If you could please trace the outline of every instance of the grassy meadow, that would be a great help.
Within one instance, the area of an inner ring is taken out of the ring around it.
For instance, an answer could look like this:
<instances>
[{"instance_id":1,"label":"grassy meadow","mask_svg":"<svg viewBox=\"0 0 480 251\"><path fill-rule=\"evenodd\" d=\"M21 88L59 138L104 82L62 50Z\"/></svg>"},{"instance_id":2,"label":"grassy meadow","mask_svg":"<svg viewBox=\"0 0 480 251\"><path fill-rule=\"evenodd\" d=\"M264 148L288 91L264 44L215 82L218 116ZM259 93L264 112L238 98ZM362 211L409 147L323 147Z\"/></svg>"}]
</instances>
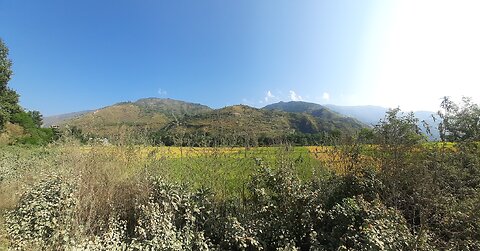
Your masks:
<instances>
[{"instance_id":1,"label":"grassy meadow","mask_svg":"<svg viewBox=\"0 0 480 251\"><path fill-rule=\"evenodd\" d=\"M2 193L3 205L12 205L15 199L12 191L22 194L19 188L45 176L52 175L58 173L62 174L80 171L88 167L103 171L114 178L126 179L142 173L154 176L160 176L170 182L187 184L194 189L205 187L213 189L224 196L237 196L241 188L253 172L263 166L274 166L290 165L300 178L309 178L314 172L323 171L322 158L328 156L327 152L322 152L320 156L308 147L256 147L252 148L232 147L221 147L215 148L203 147L165 147L143 146L110 146L52 145L47 147L35 147L7 146L1 147L2 168L0 174L2 185Z\"/></svg>"}]
</instances>

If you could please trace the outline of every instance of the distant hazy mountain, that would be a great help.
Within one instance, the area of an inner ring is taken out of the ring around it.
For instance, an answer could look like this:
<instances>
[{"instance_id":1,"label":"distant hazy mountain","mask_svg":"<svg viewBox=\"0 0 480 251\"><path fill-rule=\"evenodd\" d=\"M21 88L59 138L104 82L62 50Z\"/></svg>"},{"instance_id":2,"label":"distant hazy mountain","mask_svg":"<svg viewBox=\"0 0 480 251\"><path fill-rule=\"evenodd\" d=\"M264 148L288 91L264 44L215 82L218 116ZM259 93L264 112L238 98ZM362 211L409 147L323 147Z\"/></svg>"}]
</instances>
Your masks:
<instances>
[{"instance_id":1,"label":"distant hazy mountain","mask_svg":"<svg viewBox=\"0 0 480 251\"><path fill-rule=\"evenodd\" d=\"M265 106L263 109L278 110L288 112L297 112L310 114L314 115L323 113L327 114L330 113L355 119L367 125L372 126L376 125L379 121L379 120L384 118L388 109L380 106L349 106L327 105L321 105L313 103L298 101L293 101L289 102L280 102ZM424 121L430 126L431 134L431 139L439 139L438 126L438 120L434 121L432 117L436 113L427 111L418 111L414 113L415 117L419 119L419 125L425 133L426 131L421 122ZM324 118L330 115L323 115Z\"/></svg>"},{"instance_id":2,"label":"distant hazy mountain","mask_svg":"<svg viewBox=\"0 0 480 251\"><path fill-rule=\"evenodd\" d=\"M328 105L324 105L333 111L337 112L346 116L355 118L364 123L372 126L378 124L379 120L384 118L388 108L377 106L346 106ZM414 113L415 117L419 119L420 122L425 121L430 127L432 136L429 138L434 139L439 139L438 125L439 121L437 116L435 112L425 111L415 111ZM426 131L421 122L420 125L424 132ZM432 115L436 118L435 122Z\"/></svg>"},{"instance_id":3,"label":"distant hazy mountain","mask_svg":"<svg viewBox=\"0 0 480 251\"><path fill-rule=\"evenodd\" d=\"M58 125L64 123L62 122L73 118L78 117L87 113L93 112L90 110L88 110L86 111L75 112L63 114L51 116L47 116L43 118L43 126L45 127L49 127L53 125Z\"/></svg>"},{"instance_id":4,"label":"distant hazy mountain","mask_svg":"<svg viewBox=\"0 0 480 251\"><path fill-rule=\"evenodd\" d=\"M380 119L384 117L388 108L381 107L377 106L346 106L328 105L324 105L331 110L341 114L345 116L353 117L366 124L370 125L374 125L378 123Z\"/></svg>"}]
</instances>

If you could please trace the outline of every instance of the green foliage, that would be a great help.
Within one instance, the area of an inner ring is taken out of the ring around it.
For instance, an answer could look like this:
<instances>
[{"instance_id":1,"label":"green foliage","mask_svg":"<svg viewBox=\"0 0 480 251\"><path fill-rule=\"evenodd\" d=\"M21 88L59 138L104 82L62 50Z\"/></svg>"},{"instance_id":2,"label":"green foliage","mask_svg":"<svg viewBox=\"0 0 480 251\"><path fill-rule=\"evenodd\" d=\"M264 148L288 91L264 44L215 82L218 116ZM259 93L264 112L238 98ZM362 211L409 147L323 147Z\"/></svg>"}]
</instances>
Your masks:
<instances>
[{"instance_id":1,"label":"green foliage","mask_svg":"<svg viewBox=\"0 0 480 251\"><path fill-rule=\"evenodd\" d=\"M374 126L374 130L375 142L381 145L387 145L391 146L396 145L411 146L419 143L423 138L421 132L421 130L418 125L418 119L414 117L414 113L409 113L405 115L401 113L400 108L388 110L386 115L384 119L380 120L378 124Z\"/></svg>"},{"instance_id":2,"label":"green foliage","mask_svg":"<svg viewBox=\"0 0 480 251\"><path fill-rule=\"evenodd\" d=\"M375 137L374 132L372 129L366 128L362 128L358 133L357 138L359 143L364 144L373 144Z\"/></svg>"},{"instance_id":3,"label":"green foliage","mask_svg":"<svg viewBox=\"0 0 480 251\"><path fill-rule=\"evenodd\" d=\"M32 129L37 127L34 120L33 119L28 112L19 112L14 114L13 114L10 121L23 127L26 129Z\"/></svg>"},{"instance_id":4,"label":"green foliage","mask_svg":"<svg viewBox=\"0 0 480 251\"><path fill-rule=\"evenodd\" d=\"M83 249L104 250L124 249L131 250L209 250L212 244L197 225L197 218L205 209L194 200L196 195L186 191L183 188L166 184L158 178L153 178L148 181L150 189L147 201L143 202L141 201L133 202L132 211L128 212L124 212L113 207L108 219L101 232L95 235L94 241L86 239L78 243L75 247ZM205 203L199 200L198 203Z\"/></svg>"},{"instance_id":5,"label":"green foliage","mask_svg":"<svg viewBox=\"0 0 480 251\"><path fill-rule=\"evenodd\" d=\"M108 204L87 204L79 187L85 185L85 181L67 182L55 176L43 180L24 193L15 209L7 215L8 230L13 248L44 248L110 250L114 249L135 250L273 250L286 248L304 250L340 250L344 249L377 250L407 249L414 239L408 230L405 221L397 211L387 208L378 200L367 202L362 197L332 198L335 202L333 208L324 203L330 195L328 191L338 185L333 182L321 189L319 185L321 181L303 183L291 172L286 169L273 170L262 166L248 184L248 195L241 204L229 200L219 201L213 193L203 189L192 191L184 187L172 185L154 177L126 187L113 185L102 189L114 189L113 195ZM83 219L81 208L88 209L86 216L91 217L97 214L95 231L89 231L93 225L88 225L88 220ZM137 189L138 184L147 189L143 191ZM95 190L101 195L103 190ZM97 218L102 215L107 218Z\"/></svg>"},{"instance_id":6,"label":"green foliage","mask_svg":"<svg viewBox=\"0 0 480 251\"><path fill-rule=\"evenodd\" d=\"M235 135L227 134L214 134L207 132L203 133L197 132L190 133L188 132L173 134L160 130L150 134L151 141L153 145L199 147L214 147L225 146L229 147L238 146L260 147L269 146L273 146L285 144L291 144L297 146L326 145L333 145L341 139L342 131L336 130L331 132L313 133L294 132L283 135L274 135L267 133L252 134L244 133L240 133Z\"/></svg>"},{"instance_id":7,"label":"green foliage","mask_svg":"<svg viewBox=\"0 0 480 251\"><path fill-rule=\"evenodd\" d=\"M21 111L21 112L16 113L10 118L11 122L19 125L23 127L26 131L27 135L17 139L17 143L23 144L38 145L43 145L49 143L58 138L58 134L55 134L54 130L50 128L40 128L41 123L41 115L38 111L30 112L25 112Z\"/></svg>"},{"instance_id":8,"label":"green foliage","mask_svg":"<svg viewBox=\"0 0 480 251\"><path fill-rule=\"evenodd\" d=\"M66 134L67 134L78 140L82 143L86 143L88 142L89 136L84 133L83 132L80 128L76 126L71 126L73 127L68 127L66 130Z\"/></svg>"},{"instance_id":9,"label":"green foliage","mask_svg":"<svg viewBox=\"0 0 480 251\"><path fill-rule=\"evenodd\" d=\"M0 129L3 129L5 123L10 121L12 115L21 111L22 110L20 106L18 105L18 101L19 95L14 91L6 87L5 89L1 90L0 91L0 122L2 122L2 124L0 124Z\"/></svg>"},{"instance_id":10,"label":"green foliage","mask_svg":"<svg viewBox=\"0 0 480 251\"><path fill-rule=\"evenodd\" d=\"M380 161L379 171L377 176L383 185L378 192L380 198L387 206L395 208L400 211L405 218L411 231L417 235L416 245L422 245L425 249L458 250L477 250L480 246L479 240L480 234L480 218L477 212L477 204L480 197L480 153L477 144L471 142L473 133L462 133L463 129L457 127L460 123L463 128L475 128L477 121L471 115L475 113L475 105L471 104L462 109L452 108L457 106L447 100L442 104L450 111L443 115L444 121L439 127L443 127L443 139L459 141L453 148L451 144L440 143L432 145L419 144L422 138L415 126L416 119L410 116L397 118L395 110L373 130L378 140L378 149L375 155ZM464 110L460 113L452 112L452 111Z\"/></svg>"},{"instance_id":11,"label":"green foliage","mask_svg":"<svg viewBox=\"0 0 480 251\"><path fill-rule=\"evenodd\" d=\"M36 145L50 143L54 138L53 130L40 128L42 124L42 116L38 111L24 112L18 103L19 95L14 91L8 88L8 83L11 78L12 72L11 68L12 64L8 57L8 49L0 38L0 133L3 129L4 125L8 122L14 123L22 126L26 131L28 135L17 139L17 142L23 144L31 144Z\"/></svg>"},{"instance_id":12,"label":"green foliage","mask_svg":"<svg viewBox=\"0 0 480 251\"><path fill-rule=\"evenodd\" d=\"M50 128L37 128L33 129L30 129L26 131L30 134L28 136L22 137L18 139L17 138L17 143L21 144L34 145L44 145L48 143L50 143L54 140L58 138L58 135Z\"/></svg>"},{"instance_id":13,"label":"green foliage","mask_svg":"<svg viewBox=\"0 0 480 251\"><path fill-rule=\"evenodd\" d=\"M0 39L0 91L6 90L7 86L7 85L10 80L13 73L11 69L12 63L8 58L9 51L5 44L4 44L3 40Z\"/></svg>"},{"instance_id":14,"label":"green foliage","mask_svg":"<svg viewBox=\"0 0 480 251\"><path fill-rule=\"evenodd\" d=\"M399 212L391 208L387 208L378 199L371 202L366 201L361 197L345 198L330 210L326 212L324 219L322 219L319 232L323 234L321 242L326 244L330 250L413 250L412 246L414 239L413 235L410 233L405 220Z\"/></svg>"},{"instance_id":15,"label":"green foliage","mask_svg":"<svg viewBox=\"0 0 480 251\"><path fill-rule=\"evenodd\" d=\"M439 127L440 134L442 141L459 142L463 142L467 141L471 142L480 141L480 107L476 104L472 102L471 98L463 97L461 105L456 104L447 97L444 97L440 107L444 110L438 113L442 120Z\"/></svg>"},{"instance_id":16,"label":"green foliage","mask_svg":"<svg viewBox=\"0 0 480 251\"><path fill-rule=\"evenodd\" d=\"M72 191L70 186L57 177L52 177L42 181L25 192L14 210L7 214L7 218L8 232L11 237L12 248L23 250L26 249L40 249L51 248L59 244L58 241L63 241L64 235L66 230L59 228L68 225L66 221L70 220L72 210L74 205L74 201L72 197Z\"/></svg>"},{"instance_id":17,"label":"green foliage","mask_svg":"<svg viewBox=\"0 0 480 251\"><path fill-rule=\"evenodd\" d=\"M18 104L18 94L7 86L10 80L13 73L11 69L12 63L8 57L9 51L4 42L0 38L0 131L3 130L5 123L9 121L11 115L22 110Z\"/></svg>"},{"instance_id":18,"label":"green foliage","mask_svg":"<svg viewBox=\"0 0 480 251\"><path fill-rule=\"evenodd\" d=\"M38 111L28 111L28 113L32 119L36 127L40 128L42 126L43 122L43 118L42 114Z\"/></svg>"}]
</instances>

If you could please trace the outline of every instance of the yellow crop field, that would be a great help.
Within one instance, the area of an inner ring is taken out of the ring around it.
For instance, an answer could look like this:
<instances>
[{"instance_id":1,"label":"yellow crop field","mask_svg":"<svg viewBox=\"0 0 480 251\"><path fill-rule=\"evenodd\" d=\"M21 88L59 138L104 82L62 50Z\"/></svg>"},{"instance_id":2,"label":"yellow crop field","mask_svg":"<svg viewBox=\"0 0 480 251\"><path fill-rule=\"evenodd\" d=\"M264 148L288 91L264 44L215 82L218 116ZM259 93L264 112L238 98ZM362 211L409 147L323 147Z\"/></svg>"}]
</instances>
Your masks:
<instances>
[{"instance_id":1,"label":"yellow crop field","mask_svg":"<svg viewBox=\"0 0 480 251\"><path fill-rule=\"evenodd\" d=\"M328 146L308 146L307 149L311 156L320 161L323 165L331 170L333 170L338 174L345 174L350 171L353 171L359 167L368 167L380 168L380 161L373 157L362 153L354 154L341 148L334 147Z\"/></svg>"},{"instance_id":2,"label":"yellow crop field","mask_svg":"<svg viewBox=\"0 0 480 251\"><path fill-rule=\"evenodd\" d=\"M84 154L93 153L97 155L107 156L118 161L144 163L164 160L179 161L182 159L190 160L202 158L204 162L206 158L226 158L232 161L242 159L253 161L269 161L272 165L277 159L278 151L290 151L292 156L297 156L294 158L307 158L315 160L323 166L340 174L344 174L349 171L361 166L363 167L368 166L379 168L380 164L378 160L373 157L366 154L360 154L356 157L341 147L325 146L316 146L292 147L289 149L283 149L286 147L253 147L249 148L241 147L188 147L146 146L83 146L79 147L62 148L63 151L70 152L78 151Z\"/></svg>"}]
</instances>

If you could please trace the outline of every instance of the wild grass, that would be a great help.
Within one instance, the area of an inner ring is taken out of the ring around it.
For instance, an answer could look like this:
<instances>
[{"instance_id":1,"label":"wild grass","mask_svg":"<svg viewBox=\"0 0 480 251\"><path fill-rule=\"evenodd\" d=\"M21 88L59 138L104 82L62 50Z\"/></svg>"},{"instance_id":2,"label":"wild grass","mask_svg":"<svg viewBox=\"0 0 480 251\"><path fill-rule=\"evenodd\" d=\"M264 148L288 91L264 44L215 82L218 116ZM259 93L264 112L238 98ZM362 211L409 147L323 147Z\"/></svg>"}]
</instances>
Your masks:
<instances>
[{"instance_id":1,"label":"wild grass","mask_svg":"<svg viewBox=\"0 0 480 251\"><path fill-rule=\"evenodd\" d=\"M372 145L348 144L335 146L293 147L289 146L245 148L238 147L214 148L158 147L132 145L114 146L93 145L83 146L68 142L42 147L4 147L0 149L0 248L35 249L103 249L176 247L172 250L201 250L201 246L213 249L255 250L295 247L322 247L328 250L340 248L344 245L349 247L402 248L429 250L435 242L441 247L477 247L478 201L479 168L478 148L463 148L451 145L416 145L406 150ZM461 221L466 230L449 230L458 225Z\"/></svg>"},{"instance_id":2,"label":"wild grass","mask_svg":"<svg viewBox=\"0 0 480 251\"><path fill-rule=\"evenodd\" d=\"M261 168L267 166L289 168L300 178L306 180L314 174L323 171L320 164L306 148L279 147L233 148L150 147L144 146L82 146L68 143L39 147L25 147L13 146L3 147L0 151L0 213L1 235L2 245L7 245L3 214L17 206L20 197L31 186L46 178L57 176L78 187L74 195L77 199L76 218L77 224L82 223L82 233L88 235L100 232L111 217L112 212L128 212L134 210L133 206L142 201L147 201L149 193L148 177L161 177L164 181L186 187L191 191L199 189L208 189L215 195L217 200L231 200L240 201L249 195L246 188L253 174Z\"/></svg>"}]
</instances>

